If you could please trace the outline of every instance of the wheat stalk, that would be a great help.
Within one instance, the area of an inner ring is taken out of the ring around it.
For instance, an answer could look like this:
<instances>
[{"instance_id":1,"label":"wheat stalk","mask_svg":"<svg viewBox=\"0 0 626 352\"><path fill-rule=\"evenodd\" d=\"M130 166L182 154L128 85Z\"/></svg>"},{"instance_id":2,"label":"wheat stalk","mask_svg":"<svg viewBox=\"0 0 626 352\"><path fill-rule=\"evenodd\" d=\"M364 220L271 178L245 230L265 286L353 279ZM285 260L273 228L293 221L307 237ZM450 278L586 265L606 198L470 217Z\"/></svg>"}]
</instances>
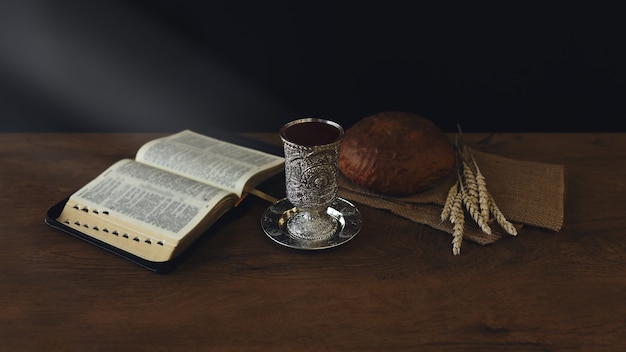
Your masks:
<instances>
[{"instance_id":1,"label":"wheat stalk","mask_svg":"<svg viewBox=\"0 0 626 352\"><path fill-rule=\"evenodd\" d=\"M478 195L479 197L477 181L473 171L468 163L463 158L463 175L465 183L467 187L468 195L472 202L478 203Z\"/></svg>"},{"instance_id":2,"label":"wheat stalk","mask_svg":"<svg viewBox=\"0 0 626 352\"><path fill-rule=\"evenodd\" d=\"M442 222L444 222L449 218L452 206L453 203L455 198L458 191L458 187L459 183L458 178L453 185L449 190L447 195L446 200L441 213L440 217Z\"/></svg>"},{"instance_id":3,"label":"wheat stalk","mask_svg":"<svg viewBox=\"0 0 626 352\"><path fill-rule=\"evenodd\" d=\"M450 221L453 225L453 238L452 243L453 247L452 250L454 255L459 255L463 237L463 231L465 219L464 218L464 213L462 205L462 196L461 192L457 192L455 196L450 215Z\"/></svg>"},{"instance_id":4,"label":"wheat stalk","mask_svg":"<svg viewBox=\"0 0 626 352\"><path fill-rule=\"evenodd\" d=\"M486 180L481 172L475 159L472 154L471 158L474 166L476 170L476 180L478 188L478 196L481 214L481 217L488 220L490 212L490 198L491 198L487 189Z\"/></svg>"},{"instance_id":5,"label":"wheat stalk","mask_svg":"<svg viewBox=\"0 0 626 352\"><path fill-rule=\"evenodd\" d=\"M517 230L514 225L507 220L491 196L490 197L490 210L494 217L497 223L509 234L513 236L517 236Z\"/></svg>"},{"instance_id":6,"label":"wheat stalk","mask_svg":"<svg viewBox=\"0 0 626 352\"><path fill-rule=\"evenodd\" d=\"M481 215L478 205L478 197L473 197L471 191L467 191L461 182L461 192L464 205L471 217L478 225L484 233L488 234L492 233L491 229L488 224L488 217L484 218Z\"/></svg>"}]
</instances>

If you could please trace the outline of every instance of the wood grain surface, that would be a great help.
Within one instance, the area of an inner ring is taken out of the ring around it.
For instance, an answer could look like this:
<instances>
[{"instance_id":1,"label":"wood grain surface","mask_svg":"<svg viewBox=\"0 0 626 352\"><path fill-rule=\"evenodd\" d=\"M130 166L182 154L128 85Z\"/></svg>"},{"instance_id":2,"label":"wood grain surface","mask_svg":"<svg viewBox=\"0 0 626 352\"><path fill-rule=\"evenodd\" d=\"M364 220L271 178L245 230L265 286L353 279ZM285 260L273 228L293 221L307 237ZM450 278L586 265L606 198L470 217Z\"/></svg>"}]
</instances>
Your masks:
<instances>
[{"instance_id":1,"label":"wood grain surface","mask_svg":"<svg viewBox=\"0 0 626 352\"><path fill-rule=\"evenodd\" d=\"M331 250L311 252L283 248L272 241L261 231L260 218L268 203L252 196L216 224L172 273L156 275L112 254L47 226L43 220L47 209L96 176L115 161L133 155L140 145L160 134L0 134L0 217L0 348L9 351L115 351L221 351L321 351L328 350L393 351L626 351L626 134L468 134L465 141L477 149L513 158L564 164L568 173L564 229L557 233L525 226L516 238L506 238L486 247L465 241L461 256L451 256L449 235L375 209L359 206L364 222L361 232L350 242ZM265 186L277 197L284 196L281 179ZM252 134L257 139L278 143L275 134Z\"/></svg>"}]
</instances>

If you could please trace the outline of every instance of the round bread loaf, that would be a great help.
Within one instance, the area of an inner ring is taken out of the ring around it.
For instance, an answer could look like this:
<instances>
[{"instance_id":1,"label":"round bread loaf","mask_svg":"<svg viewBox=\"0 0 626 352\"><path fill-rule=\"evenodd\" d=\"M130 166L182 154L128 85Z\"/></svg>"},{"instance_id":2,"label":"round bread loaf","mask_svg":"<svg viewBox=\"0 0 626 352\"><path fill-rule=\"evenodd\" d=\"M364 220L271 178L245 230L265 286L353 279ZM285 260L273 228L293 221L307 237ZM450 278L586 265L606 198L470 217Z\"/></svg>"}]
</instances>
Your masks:
<instances>
[{"instance_id":1,"label":"round bread loaf","mask_svg":"<svg viewBox=\"0 0 626 352\"><path fill-rule=\"evenodd\" d=\"M405 112L383 112L363 118L347 130L340 148L339 167L341 172L355 184L373 192L385 195L402 196L418 193L433 186L451 173L455 163L454 149L448 137L431 121L419 115Z\"/></svg>"}]
</instances>

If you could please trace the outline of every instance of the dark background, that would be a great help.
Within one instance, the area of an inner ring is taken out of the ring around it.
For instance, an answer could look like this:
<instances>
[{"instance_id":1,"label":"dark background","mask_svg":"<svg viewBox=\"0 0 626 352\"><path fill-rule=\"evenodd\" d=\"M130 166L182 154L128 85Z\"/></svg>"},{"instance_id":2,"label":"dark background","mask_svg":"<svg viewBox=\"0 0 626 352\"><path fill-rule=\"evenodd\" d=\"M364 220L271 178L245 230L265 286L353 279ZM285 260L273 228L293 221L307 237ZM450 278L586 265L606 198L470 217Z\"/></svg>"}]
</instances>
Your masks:
<instances>
[{"instance_id":1,"label":"dark background","mask_svg":"<svg viewBox=\"0 0 626 352\"><path fill-rule=\"evenodd\" d=\"M305 115L332 119L347 127L368 114L389 110L412 111L430 119L446 131L455 131L458 123L466 131L550 132L625 131L622 120L625 115L625 54L622 12L601 4L505 2L485 6L467 3L369 1L354 2L178 1L66 1L23 0L0 3L0 131L174 132L187 128L199 131L212 126L233 131L277 131L282 123Z\"/></svg>"}]
</instances>

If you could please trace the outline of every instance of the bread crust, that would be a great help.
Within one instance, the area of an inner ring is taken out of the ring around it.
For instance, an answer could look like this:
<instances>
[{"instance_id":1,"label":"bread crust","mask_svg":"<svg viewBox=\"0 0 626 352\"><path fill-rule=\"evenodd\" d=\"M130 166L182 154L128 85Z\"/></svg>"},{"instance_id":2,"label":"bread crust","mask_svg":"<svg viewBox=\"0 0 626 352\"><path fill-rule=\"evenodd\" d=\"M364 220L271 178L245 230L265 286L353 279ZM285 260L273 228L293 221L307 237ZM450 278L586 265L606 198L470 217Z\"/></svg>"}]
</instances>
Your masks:
<instances>
[{"instance_id":1,"label":"bread crust","mask_svg":"<svg viewBox=\"0 0 626 352\"><path fill-rule=\"evenodd\" d=\"M377 113L363 118L347 130L341 145L339 160L339 170L355 184L373 192L385 195L404 196L417 193L433 186L450 174L453 169L455 161L454 149L448 137L431 121L417 114L395 111Z\"/></svg>"}]
</instances>

